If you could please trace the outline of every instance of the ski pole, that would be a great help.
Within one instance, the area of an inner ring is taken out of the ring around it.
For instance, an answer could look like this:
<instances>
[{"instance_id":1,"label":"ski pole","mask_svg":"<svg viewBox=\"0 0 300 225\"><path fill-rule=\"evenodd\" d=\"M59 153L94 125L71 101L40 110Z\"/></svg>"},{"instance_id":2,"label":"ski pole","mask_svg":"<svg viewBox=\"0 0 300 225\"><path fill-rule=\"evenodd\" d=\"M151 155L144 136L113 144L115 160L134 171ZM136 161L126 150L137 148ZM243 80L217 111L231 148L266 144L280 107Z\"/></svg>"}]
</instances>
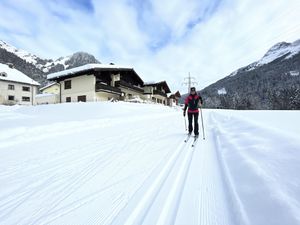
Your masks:
<instances>
[{"instance_id":1,"label":"ski pole","mask_svg":"<svg viewBox=\"0 0 300 225\"><path fill-rule=\"evenodd\" d=\"M185 128L185 130L187 130L186 117L184 115Z\"/></svg>"},{"instance_id":2,"label":"ski pole","mask_svg":"<svg viewBox=\"0 0 300 225\"><path fill-rule=\"evenodd\" d=\"M203 139L204 140L205 140L205 136L204 127L203 119L202 110L200 106L201 119L202 125Z\"/></svg>"}]
</instances>

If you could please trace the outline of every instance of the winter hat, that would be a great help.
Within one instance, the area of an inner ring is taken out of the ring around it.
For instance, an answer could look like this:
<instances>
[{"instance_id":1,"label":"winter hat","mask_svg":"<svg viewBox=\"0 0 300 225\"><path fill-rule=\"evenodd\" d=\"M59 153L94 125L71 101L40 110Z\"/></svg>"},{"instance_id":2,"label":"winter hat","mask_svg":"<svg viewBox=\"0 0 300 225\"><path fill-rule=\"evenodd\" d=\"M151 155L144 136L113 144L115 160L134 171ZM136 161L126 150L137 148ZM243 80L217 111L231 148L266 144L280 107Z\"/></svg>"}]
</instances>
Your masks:
<instances>
[{"instance_id":1,"label":"winter hat","mask_svg":"<svg viewBox=\"0 0 300 225\"><path fill-rule=\"evenodd\" d=\"M191 91L196 91L196 88L195 87L191 87L190 91L193 92Z\"/></svg>"}]
</instances>

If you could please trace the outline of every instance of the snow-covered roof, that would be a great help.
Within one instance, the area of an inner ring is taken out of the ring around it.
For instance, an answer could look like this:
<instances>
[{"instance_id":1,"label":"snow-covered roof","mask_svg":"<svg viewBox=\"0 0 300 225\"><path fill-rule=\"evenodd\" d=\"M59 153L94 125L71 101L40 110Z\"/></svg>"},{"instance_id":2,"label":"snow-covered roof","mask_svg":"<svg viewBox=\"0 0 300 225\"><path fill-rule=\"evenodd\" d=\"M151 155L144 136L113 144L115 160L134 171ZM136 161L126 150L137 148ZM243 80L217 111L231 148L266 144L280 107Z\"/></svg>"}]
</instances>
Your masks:
<instances>
[{"instance_id":1,"label":"snow-covered roof","mask_svg":"<svg viewBox=\"0 0 300 225\"><path fill-rule=\"evenodd\" d=\"M170 89L166 81L162 81L158 82L146 82L145 81L144 86L163 86L166 91L166 93L171 93Z\"/></svg>"},{"instance_id":2,"label":"snow-covered roof","mask_svg":"<svg viewBox=\"0 0 300 225\"><path fill-rule=\"evenodd\" d=\"M145 87L146 86L149 86L157 84L159 82L151 81L147 81L149 82L144 82Z\"/></svg>"},{"instance_id":3,"label":"snow-covered roof","mask_svg":"<svg viewBox=\"0 0 300 225\"><path fill-rule=\"evenodd\" d=\"M39 83L35 81L31 78L26 75L18 70L14 68L10 68L8 65L0 63L0 80L10 81L22 83L34 85L40 85Z\"/></svg>"},{"instance_id":4,"label":"snow-covered roof","mask_svg":"<svg viewBox=\"0 0 300 225\"><path fill-rule=\"evenodd\" d=\"M144 86L155 86L159 85L166 84L166 81L161 81L157 82L151 81L149 82L144 82Z\"/></svg>"},{"instance_id":5,"label":"snow-covered roof","mask_svg":"<svg viewBox=\"0 0 300 225\"><path fill-rule=\"evenodd\" d=\"M41 91L52 86L57 84L58 85L56 82L52 82L54 83L51 83L39 89Z\"/></svg>"},{"instance_id":6,"label":"snow-covered roof","mask_svg":"<svg viewBox=\"0 0 300 225\"><path fill-rule=\"evenodd\" d=\"M47 75L47 79L52 79L66 76L78 73L79 72L85 71L93 69L112 69L125 70L123 69L130 70L134 70L132 69L134 68L125 66L119 67L121 66L114 65L108 64L110 65L100 64L87 64L82 66L70 69L64 70L59 72L53 73Z\"/></svg>"},{"instance_id":7,"label":"snow-covered roof","mask_svg":"<svg viewBox=\"0 0 300 225\"><path fill-rule=\"evenodd\" d=\"M50 93L46 93L44 94L38 94L34 97L38 98L47 97L53 96L56 96L56 94Z\"/></svg>"}]
</instances>

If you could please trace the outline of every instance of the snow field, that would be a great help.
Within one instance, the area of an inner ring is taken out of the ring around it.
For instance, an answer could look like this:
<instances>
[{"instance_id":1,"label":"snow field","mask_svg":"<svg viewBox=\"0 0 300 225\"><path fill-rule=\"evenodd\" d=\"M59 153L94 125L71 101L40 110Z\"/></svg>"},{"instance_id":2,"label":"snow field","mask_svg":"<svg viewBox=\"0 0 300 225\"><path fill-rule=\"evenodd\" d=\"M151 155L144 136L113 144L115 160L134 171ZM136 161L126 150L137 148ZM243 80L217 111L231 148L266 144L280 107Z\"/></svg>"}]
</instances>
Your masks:
<instances>
[{"instance_id":1,"label":"snow field","mask_svg":"<svg viewBox=\"0 0 300 225\"><path fill-rule=\"evenodd\" d=\"M202 140L200 131L200 137L196 147L191 148L193 137L185 144L184 123L181 109L155 105L127 103L100 103L61 104L32 107L0 107L0 224L140 224L174 224L178 225L195 224L212 225L239 224L300 224L299 213L300 179L298 173L300 166L300 144L296 134L300 126L298 118L300 112L207 110L203 110L204 121L206 132L206 140ZM281 119L279 123L275 123L279 115Z\"/></svg>"},{"instance_id":2,"label":"snow field","mask_svg":"<svg viewBox=\"0 0 300 225\"><path fill-rule=\"evenodd\" d=\"M74 216L78 208L89 211L92 203L98 204L103 212L103 218L96 212L94 222L103 224L111 219L110 214L127 201L130 196L151 170L167 152L166 143L159 143L163 139L170 140L170 134L164 132L172 129L165 126L165 118L168 112L164 111L164 115L156 121L149 118L143 114L132 122L135 115L123 118L115 119L114 123L104 124L100 123L98 119L93 122L98 125L92 126L90 121L79 120L75 122L57 123L45 126L41 130L39 125L24 124L24 133L15 132L16 142L11 141L13 134L8 138L1 132L1 160L1 184L1 196L5 195L0 203L4 210L0 210L0 220L8 224L14 224L18 222L10 213L20 215L23 224L55 223L58 218L66 218L66 221L85 224L85 214L87 218L91 219L90 213L80 213L78 217ZM156 113L160 113L161 109L154 106ZM148 120L152 124L145 127L144 123ZM36 213L26 213L26 208L30 211L36 211ZM151 149L144 144L150 141ZM20 130L13 124L11 129ZM59 134L58 136L53 127L57 127ZM31 192L24 192L27 187ZM112 203L118 195L116 203ZM27 138L17 138L23 135ZM45 179L45 183L38 183ZM62 115L53 115L57 118ZM23 217L28 214L28 219ZM30 135L25 134L29 130ZM63 219L56 223L62 223ZM18 204L22 200L22 204Z\"/></svg>"},{"instance_id":3,"label":"snow field","mask_svg":"<svg viewBox=\"0 0 300 225\"><path fill-rule=\"evenodd\" d=\"M298 173L300 170L299 162L300 158L300 141L293 135L283 134L275 127L272 131L269 126L257 125L257 121L254 123L247 118L226 115L214 112L211 116L213 121L216 139L220 157L232 191L239 209L240 219L246 224L300 224L300 206L299 202L300 190L300 179ZM285 118L286 123L290 118Z\"/></svg>"}]
</instances>

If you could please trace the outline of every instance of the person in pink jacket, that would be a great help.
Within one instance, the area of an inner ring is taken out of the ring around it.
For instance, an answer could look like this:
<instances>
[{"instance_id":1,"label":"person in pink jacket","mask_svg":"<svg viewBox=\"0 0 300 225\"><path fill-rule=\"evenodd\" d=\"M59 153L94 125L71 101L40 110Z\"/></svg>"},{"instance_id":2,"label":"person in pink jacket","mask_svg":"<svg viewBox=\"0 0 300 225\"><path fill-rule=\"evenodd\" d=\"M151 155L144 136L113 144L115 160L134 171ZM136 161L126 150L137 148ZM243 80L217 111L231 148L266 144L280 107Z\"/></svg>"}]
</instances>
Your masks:
<instances>
[{"instance_id":1,"label":"person in pink jacket","mask_svg":"<svg viewBox=\"0 0 300 225\"><path fill-rule=\"evenodd\" d=\"M199 112L199 107L201 107L203 103L202 97L201 96L197 94L195 86L190 89L190 94L185 100L185 105L183 114L185 117L186 113L186 110L188 110L188 124L189 122L188 128L189 134L191 134L193 130L193 119L194 121L194 132L195 136L198 136L199 134L199 126L198 122Z\"/></svg>"}]
</instances>

